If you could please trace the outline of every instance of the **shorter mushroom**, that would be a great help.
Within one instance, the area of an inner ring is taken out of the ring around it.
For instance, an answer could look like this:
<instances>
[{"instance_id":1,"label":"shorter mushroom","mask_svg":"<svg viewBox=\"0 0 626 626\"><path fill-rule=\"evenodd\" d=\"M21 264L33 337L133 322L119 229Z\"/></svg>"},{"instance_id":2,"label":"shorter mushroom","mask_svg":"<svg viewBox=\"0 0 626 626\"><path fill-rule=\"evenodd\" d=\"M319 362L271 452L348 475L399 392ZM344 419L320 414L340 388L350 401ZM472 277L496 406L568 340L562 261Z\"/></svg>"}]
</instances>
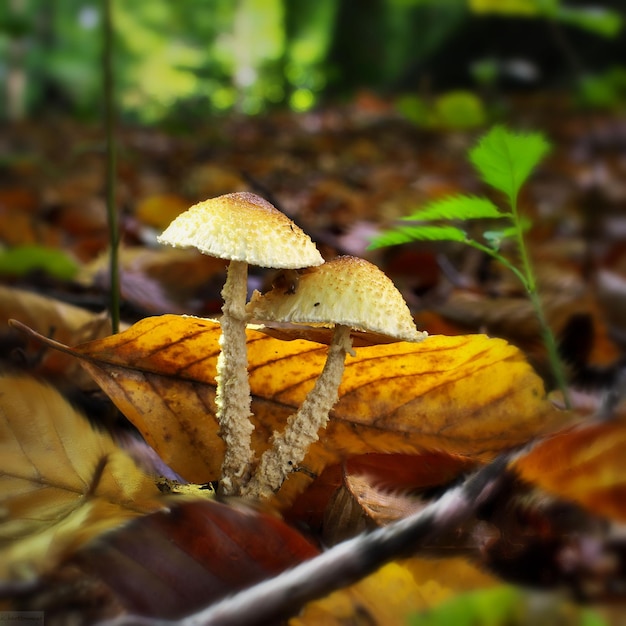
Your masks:
<instances>
[{"instance_id":1,"label":"shorter mushroom","mask_svg":"<svg viewBox=\"0 0 626 626\"><path fill-rule=\"evenodd\" d=\"M247 307L251 320L270 324L278 323L284 333L287 325L294 329L301 328L306 336L306 328L333 328L326 363L314 386L297 412L288 418L284 432L273 434L271 446L263 455L250 481L244 490L244 494L254 498L266 498L279 489L287 476L304 458L311 444L319 438L319 431L326 426L331 409L338 399L338 391L345 366L346 353L353 355L351 331L376 333L394 341L421 342L428 334L417 330L407 305L402 296L388 277L374 265L362 259L350 256L340 256L320 266L304 270L298 279L297 290L286 290L281 287L275 288L263 295L256 291Z\"/></svg>"},{"instance_id":2,"label":"shorter mushroom","mask_svg":"<svg viewBox=\"0 0 626 626\"><path fill-rule=\"evenodd\" d=\"M310 238L286 216L264 199L252 193L240 192L220 196L197 204L178 216L158 238L159 242L181 248L196 248L203 254L229 260L226 281L222 291L223 303L221 323L220 352L217 365L216 415L226 448L220 480L220 490L225 494L237 493L241 484L246 482L252 461L251 438L253 426L249 419L251 402L247 368L246 329L247 269L249 264L270 268L294 269L322 264L324 260Z\"/></svg>"}]
</instances>

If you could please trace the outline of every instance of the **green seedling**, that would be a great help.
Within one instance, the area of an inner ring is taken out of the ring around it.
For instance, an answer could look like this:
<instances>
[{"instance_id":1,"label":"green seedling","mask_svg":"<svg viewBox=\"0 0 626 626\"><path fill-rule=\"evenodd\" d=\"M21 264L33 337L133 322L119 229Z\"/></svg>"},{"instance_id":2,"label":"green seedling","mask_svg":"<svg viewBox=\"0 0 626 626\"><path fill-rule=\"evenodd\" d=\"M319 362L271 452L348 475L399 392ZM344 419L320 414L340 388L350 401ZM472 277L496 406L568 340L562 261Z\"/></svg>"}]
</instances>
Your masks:
<instances>
[{"instance_id":1,"label":"green seedling","mask_svg":"<svg viewBox=\"0 0 626 626\"><path fill-rule=\"evenodd\" d=\"M506 199L507 208L499 207L488 198L468 195L455 195L431 202L402 220L413 224L400 225L382 233L371 242L370 249L402 244L419 240L460 242L482 251L512 271L522 284L531 302L540 325L550 364L556 382L569 408L564 370L558 351L556 340L548 324L538 291L535 276L528 252L524 236L530 225L530 221L519 214L518 197L522 186L551 147L540 133L516 134L501 126L496 126L481 138L478 143L469 153L469 159L485 183L503 193ZM482 241L471 236L463 227L464 221L497 219L496 228L482 232ZM517 263L506 257L501 251L502 242L511 241L516 245L519 259Z\"/></svg>"}]
</instances>

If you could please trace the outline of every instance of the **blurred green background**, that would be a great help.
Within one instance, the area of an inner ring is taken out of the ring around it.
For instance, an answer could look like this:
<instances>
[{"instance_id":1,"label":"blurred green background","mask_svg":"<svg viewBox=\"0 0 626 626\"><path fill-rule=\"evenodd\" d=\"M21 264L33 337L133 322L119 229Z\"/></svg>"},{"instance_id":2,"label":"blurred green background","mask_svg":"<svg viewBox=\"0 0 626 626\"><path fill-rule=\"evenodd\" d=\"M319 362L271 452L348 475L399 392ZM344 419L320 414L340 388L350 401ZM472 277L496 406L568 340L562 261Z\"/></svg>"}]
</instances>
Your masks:
<instances>
[{"instance_id":1,"label":"blurred green background","mask_svg":"<svg viewBox=\"0 0 626 626\"><path fill-rule=\"evenodd\" d=\"M583 106L621 108L626 92L626 39L623 35L625 0L574 1L542 0L110 0L113 13L116 99L121 118L147 124L194 120L230 112L254 115L279 106L302 112L324 103L347 101L364 90L396 100L398 108L417 123L429 123L423 100L433 94L455 93L451 103L444 101L436 106L463 109L465 117L481 117L480 98L495 91L563 90ZM3 87L0 117L11 120L59 112L88 120L101 115L102 87L103 12L106 0L3 0L0 4L0 74Z\"/></svg>"}]
</instances>

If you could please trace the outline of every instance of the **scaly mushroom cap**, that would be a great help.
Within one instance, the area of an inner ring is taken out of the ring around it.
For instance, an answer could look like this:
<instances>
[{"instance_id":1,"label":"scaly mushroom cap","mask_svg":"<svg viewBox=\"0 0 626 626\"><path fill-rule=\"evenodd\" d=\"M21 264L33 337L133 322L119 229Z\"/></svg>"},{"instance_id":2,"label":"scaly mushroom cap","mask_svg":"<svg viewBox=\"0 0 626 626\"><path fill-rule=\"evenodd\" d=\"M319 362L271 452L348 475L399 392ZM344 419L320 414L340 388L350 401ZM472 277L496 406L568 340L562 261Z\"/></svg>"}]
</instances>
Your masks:
<instances>
[{"instance_id":1,"label":"scaly mushroom cap","mask_svg":"<svg viewBox=\"0 0 626 626\"><path fill-rule=\"evenodd\" d=\"M379 268L365 260L350 256L340 256L317 267L311 268L300 274L298 282L292 289L275 288L263 295L256 291L247 306L248 312L252 319L265 322L291 323L330 327L336 324L346 325L356 330L376 333L402 341L421 341L428 335L417 330L407 305L402 296L393 283Z\"/></svg>"},{"instance_id":2,"label":"scaly mushroom cap","mask_svg":"<svg viewBox=\"0 0 626 626\"><path fill-rule=\"evenodd\" d=\"M270 203L255 194L244 192L240 192L220 196L197 204L178 216L158 238L158 242L181 248L192 247L207 255L263 267L293 269L320 265L325 262L309 236Z\"/></svg>"}]
</instances>

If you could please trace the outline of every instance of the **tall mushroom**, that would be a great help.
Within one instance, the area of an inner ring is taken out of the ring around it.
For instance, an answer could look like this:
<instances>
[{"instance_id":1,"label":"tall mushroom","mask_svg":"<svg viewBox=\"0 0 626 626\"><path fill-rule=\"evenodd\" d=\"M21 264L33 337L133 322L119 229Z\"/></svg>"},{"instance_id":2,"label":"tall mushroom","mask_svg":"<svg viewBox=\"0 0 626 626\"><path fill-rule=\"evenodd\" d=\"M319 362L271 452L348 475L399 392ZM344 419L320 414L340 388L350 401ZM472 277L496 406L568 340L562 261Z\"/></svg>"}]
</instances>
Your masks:
<instances>
[{"instance_id":1,"label":"tall mushroom","mask_svg":"<svg viewBox=\"0 0 626 626\"><path fill-rule=\"evenodd\" d=\"M221 196L196 204L176 218L160 236L157 241L176 247L195 248L204 254L229 260L226 280L222 292L223 304L221 322L220 351L217 366L216 416L226 448L220 479L220 491L225 494L235 494L248 479L252 462L251 435L254 428L250 420L250 391L247 368L246 331L247 269L249 264L271 268L293 269L321 265L324 261L312 240L285 215L264 199L252 193L240 192Z\"/></svg>"},{"instance_id":2,"label":"tall mushroom","mask_svg":"<svg viewBox=\"0 0 626 626\"><path fill-rule=\"evenodd\" d=\"M362 331L385 336L388 340L420 342L428 335L417 330L407 305L391 280L373 264L353 256L342 256L317 267L306 270L299 277L297 289L275 288L263 295L255 291L248 306L251 319L266 322L284 324L307 325L314 328L333 327L326 363L314 386L297 412L288 418L284 431L273 435L271 447L263 455L255 472L242 493L254 498L267 498L280 487L290 471L305 457L310 445L318 439L318 431L326 426L330 411L338 398L338 391L345 365L346 353L353 354L351 331Z\"/></svg>"}]
</instances>

